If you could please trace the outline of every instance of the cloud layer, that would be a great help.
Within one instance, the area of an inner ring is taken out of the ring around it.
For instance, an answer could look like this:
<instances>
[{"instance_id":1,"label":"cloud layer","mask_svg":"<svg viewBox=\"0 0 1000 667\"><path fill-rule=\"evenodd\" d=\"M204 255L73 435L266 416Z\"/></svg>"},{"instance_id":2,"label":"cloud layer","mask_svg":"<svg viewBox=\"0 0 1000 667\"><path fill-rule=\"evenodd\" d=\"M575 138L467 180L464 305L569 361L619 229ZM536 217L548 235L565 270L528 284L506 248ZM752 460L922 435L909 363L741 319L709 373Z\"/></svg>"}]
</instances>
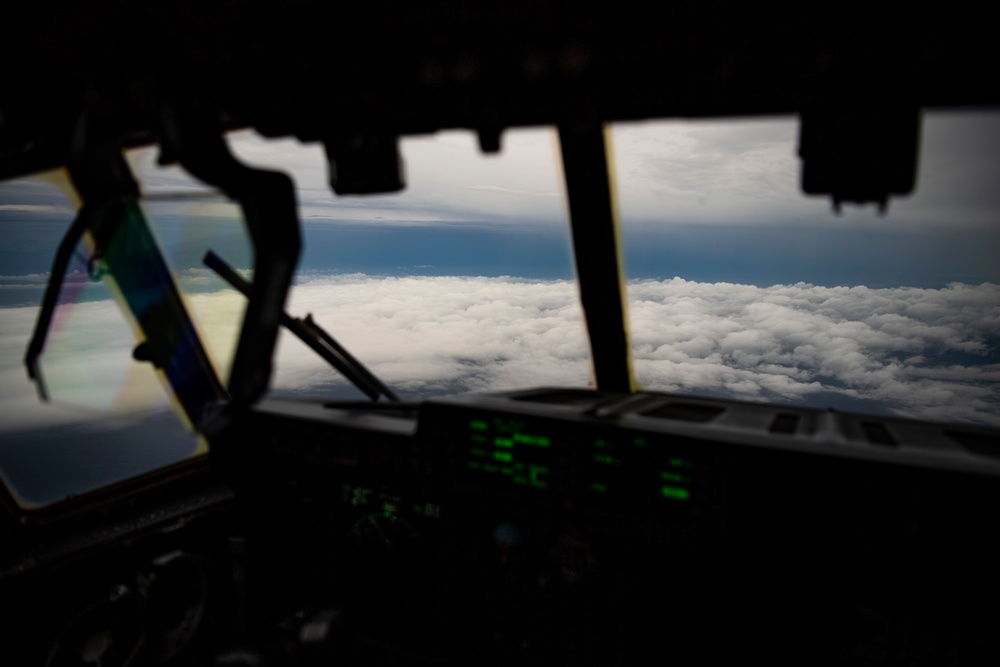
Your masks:
<instances>
[{"instance_id":1,"label":"cloud layer","mask_svg":"<svg viewBox=\"0 0 1000 667\"><path fill-rule=\"evenodd\" d=\"M997 347L1000 324L1000 287L989 284L974 286L954 284L944 289L820 287L804 284L763 288L742 285L693 283L676 278L670 281L635 283L629 288L636 373L647 387L673 391L720 391L738 398L796 401L831 393L889 407L897 414L936 420L1000 422L1000 351Z\"/></svg>"},{"instance_id":2,"label":"cloud layer","mask_svg":"<svg viewBox=\"0 0 1000 667\"><path fill-rule=\"evenodd\" d=\"M819 287L807 284L761 287L724 283L702 283L678 279L634 282L628 288L635 373L645 389L883 412L950 422L1000 423L1000 286L953 284L944 289ZM564 281L528 281L514 278L380 277L359 275L315 276L296 286L287 310L296 317L310 313L374 372L407 397L555 385L586 386L590 381L590 362L575 283ZM71 363L66 378L109 384L104 394L123 406L136 374L113 359L127 355L131 347L126 326L109 301L75 305L73 344L64 349L63 363ZM36 312L33 307L2 310L0 396L4 409L3 430L51 424L52 414L38 407L20 361ZM346 383L300 342L283 333L279 346L275 390L300 395L344 395ZM223 376L227 375L245 301L229 291L194 295L189 299ZM155 408L147 381L144 402L132 400L128 409Z\"/></svg>"},{"instance_id":3,"label":"cloud layer","mask_svg":"<svg viewBox=\"0 0 1000 667\"><path fill-rule=\"evenodd\" d=\"M645 389L712 394L736 398L825 405L835 396L837 404L943 421L1000 422L1000 287L989 284L974 286L954 284L944 289L825 288L804 284L764 288L726 283L701 283L677 279L632 283L628 288L635 374ZM317 279L297 287L289 309L295 313L310 312L388 383L412 394L496 390L545 384L586 385L591 371L575 284L568 282L531 282L499 278L379 278L357 275ZM287 390L328 387L331 375L307 349L283 342L276 385Z\"/></svg>"}]
</instances>

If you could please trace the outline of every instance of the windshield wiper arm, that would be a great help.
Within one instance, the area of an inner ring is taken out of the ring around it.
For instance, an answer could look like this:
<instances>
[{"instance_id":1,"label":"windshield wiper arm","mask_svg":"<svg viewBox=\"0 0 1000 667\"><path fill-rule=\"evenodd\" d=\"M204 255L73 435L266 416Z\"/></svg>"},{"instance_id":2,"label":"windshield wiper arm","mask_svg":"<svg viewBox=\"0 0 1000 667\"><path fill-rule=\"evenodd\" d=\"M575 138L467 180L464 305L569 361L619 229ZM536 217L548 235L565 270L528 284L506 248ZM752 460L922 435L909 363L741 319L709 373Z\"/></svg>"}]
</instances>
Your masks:
<instances>
[{"instance_id":1,"label":"windshield wiper arm","mask_svg":"<svg viewBox=\"0 0 1000 667\"><path fill-rule=\"evenodd\" d=\"M377 402L381 396L390 401L399 402L399 397L313 320L310 313L304 319L294 318L282 311L280 315L280 324L284 326L318 354L372 400ZM236 290L249 297L251 285L220 257L209 249L203 260L204 264L216 272Z\"/></svg>"}]
</instances>

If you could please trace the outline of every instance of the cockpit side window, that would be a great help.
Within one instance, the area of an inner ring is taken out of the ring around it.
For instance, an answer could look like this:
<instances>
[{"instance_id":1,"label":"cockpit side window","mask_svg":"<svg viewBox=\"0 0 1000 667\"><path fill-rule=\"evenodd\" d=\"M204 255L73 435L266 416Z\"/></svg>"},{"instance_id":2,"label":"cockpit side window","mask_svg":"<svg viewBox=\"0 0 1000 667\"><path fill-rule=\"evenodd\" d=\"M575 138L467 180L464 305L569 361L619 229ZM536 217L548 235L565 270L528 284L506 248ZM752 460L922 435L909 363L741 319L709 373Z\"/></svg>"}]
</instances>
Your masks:
<instances>
[{"instance_id":1,"label":"cockpit side window","mask_svg":"<svg viewBox=\"0 0 1000 667\"><path fill-rule=\"evenodd\" d=\"M5 274L2 295L2 387L3 417L0 421L0 473L11 496L25 508L44 506L177 462L204 451L204 447L178 417L150 365L136 360L134 354L139 341L123 310L115 304L107 263L84 236L73 249L66 267L53 281L59 288L44 344L35 366L38 394L25 372L25 350L33 332L52 265L52 255L78 212L66 175L56 171L0 185L5 202L22 202L0 206L0 220L7 242L0 251ZM49 401L39 403L39 392Z\"/></svg>"}]
</instances>

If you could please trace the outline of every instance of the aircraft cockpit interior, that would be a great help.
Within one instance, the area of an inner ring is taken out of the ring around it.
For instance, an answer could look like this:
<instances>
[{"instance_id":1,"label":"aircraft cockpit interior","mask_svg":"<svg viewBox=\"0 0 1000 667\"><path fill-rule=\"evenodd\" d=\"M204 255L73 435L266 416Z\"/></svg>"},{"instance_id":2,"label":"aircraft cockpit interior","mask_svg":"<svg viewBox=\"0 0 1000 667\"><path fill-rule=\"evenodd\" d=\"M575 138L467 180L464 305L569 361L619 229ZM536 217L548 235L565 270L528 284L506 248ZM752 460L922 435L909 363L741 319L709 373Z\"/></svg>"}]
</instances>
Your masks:
<instances>
[{"instance_id":1,"label":"aircraft cockpit interior","mask_svg":"<svg viewBox=\"0 0 1000 667\"><path fill-rule=\"evenodd\" d=\"M1000 48L981 9L960 3L925 11L889 3L626 3L597 7L546 0L502 3L207 3L156 1L129 8L109 1L64 8L43 2L5 25L0 108L0 663L30 666L570 665L735 664L987 665L1000 661L1000 190Z\"/></svg>"}]
</instances>

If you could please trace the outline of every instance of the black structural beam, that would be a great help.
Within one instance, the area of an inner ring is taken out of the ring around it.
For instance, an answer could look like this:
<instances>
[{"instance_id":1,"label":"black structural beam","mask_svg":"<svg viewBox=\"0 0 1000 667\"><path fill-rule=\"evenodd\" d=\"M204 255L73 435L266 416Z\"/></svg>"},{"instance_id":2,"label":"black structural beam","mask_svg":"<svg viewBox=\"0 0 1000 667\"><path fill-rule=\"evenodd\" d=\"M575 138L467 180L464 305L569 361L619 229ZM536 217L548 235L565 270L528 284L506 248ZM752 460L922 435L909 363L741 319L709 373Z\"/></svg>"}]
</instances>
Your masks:
<instances>
[{"instance_id":1,"label":"black structural beam","mask_svg":"<svg viewBox=\"0 0 1000 667\"><path fill-rule=\"evenodd\" d=\"M633 388L621 249L611 173L608 161L604 126L601 122L561 123L559 133L579 288L589 337L596 380L599 389L614 392L631 392Z\"/></svg>"}]
</instances>

